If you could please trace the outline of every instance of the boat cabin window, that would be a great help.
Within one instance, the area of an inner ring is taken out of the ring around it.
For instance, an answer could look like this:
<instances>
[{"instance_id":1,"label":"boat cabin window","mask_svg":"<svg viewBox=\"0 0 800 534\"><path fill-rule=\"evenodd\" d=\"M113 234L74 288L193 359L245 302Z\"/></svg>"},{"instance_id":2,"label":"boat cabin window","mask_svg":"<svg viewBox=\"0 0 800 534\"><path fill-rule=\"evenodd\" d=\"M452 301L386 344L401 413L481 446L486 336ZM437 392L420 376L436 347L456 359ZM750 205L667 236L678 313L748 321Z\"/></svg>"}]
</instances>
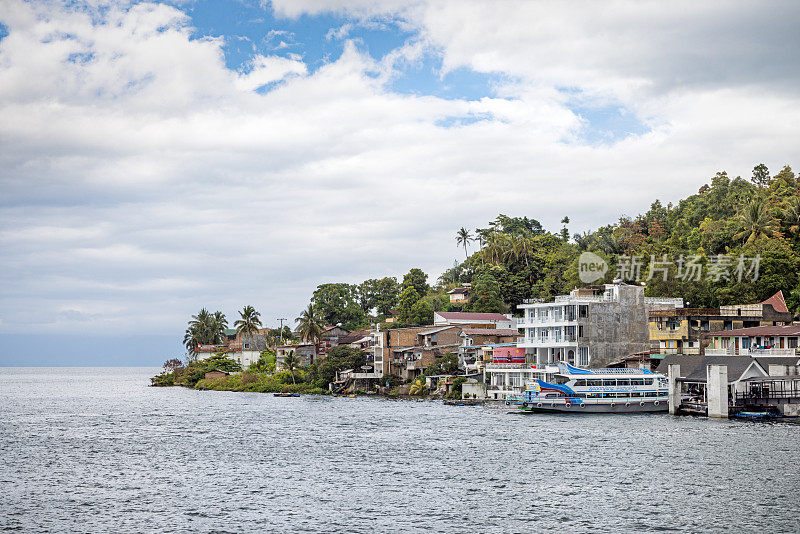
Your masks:
<instances>
[{"instance_id":1,"label":"boat cabin window","mask_svg":"<svg viewBox=\"0 0 800 534\"><path fill-rule=\"evenodd\" d=\"M658 393L656 392L647 391L649 392L645 392L645 396L648 397L654 397L658 396Z\"/></svg>"},{"instance_id":2,"label":"boat cabin window","mask_svg":"<svg viewBox=\"0 0 800 534\"><path fill-rule=\"evenodd\" d=\"M645 385L645 381L644 379L640 379L636 378L638 379L631 379L631 385Z\"/></svg>"},{"instance_id":3,"label":"boat cabin window","mask_svg":"<svg viewBox=\"0 0 800 534\"><path fill-rule=\"evenodd\" d=\"M617 379L617 385L620 386L627 386L631 385L631 380L629 379Z\"/></svg>"},{"instance_id":4,"label":"boat cabin window","mask_svg":"<svg viewBox=\"0 0 800 534\"><path fill-rule=\"evenodd\" d=\"M605 386L615 386L616 384L616 380L614 379L606 379L602 380L602 385Z\"/></svg>"},{"instance_id":5,"label":"boat cabin window","mask_svg":"<svg viewBox=\"0 0 800 534\"><path fill-rule=\"evenodd\" d=\"M579 379L575 381L574 386L586 386L587 384L587 380L583 379Z\"/></svg>"}]
</instances>

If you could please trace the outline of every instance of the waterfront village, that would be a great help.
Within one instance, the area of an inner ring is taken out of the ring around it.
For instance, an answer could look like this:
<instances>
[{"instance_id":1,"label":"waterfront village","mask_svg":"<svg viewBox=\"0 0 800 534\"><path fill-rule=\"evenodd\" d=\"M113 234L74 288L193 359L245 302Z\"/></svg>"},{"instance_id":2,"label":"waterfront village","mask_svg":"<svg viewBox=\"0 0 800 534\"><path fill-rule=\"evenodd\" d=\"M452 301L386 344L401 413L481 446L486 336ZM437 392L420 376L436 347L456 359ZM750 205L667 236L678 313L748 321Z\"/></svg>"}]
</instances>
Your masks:
<instances>
[{"instance_id":1,"label":"waterfront village","mask_svg":"<svg viewBox=\"0 0 800 534\"><path fill-rule=\"evenodd\" d=\"M578 288L549 302L531 298L520 304L518 318L510 314L455 311L435 312L431 324L409 327L391 327L397 320L396 310L391 310L382 324L352 332L338 325L322 326L318 339L311 339L300 331L260 329L226 329L223 344L196 346L198 360L235 362L233 369L207 368L194 384L201 389L248 389L246 380L230 381L247 370L263 370L265 364L274 374L289 373L295 386L295 374L314 367L317 373L327 358L336 358L338 366L328 370L327 392L318 387L310 392L354 395L358 393L400 395L426 394L475 403L506 400L521 395L534 378L546 376L559 361L583 368L599 367L641 369L669 374L673 394L679 399L693 399L693 406L710 415L726 417L730 406L771 406L785 416L800 416L800 324L794 323L781 290L763 302L728 305L714 309L685 307L682 298L645 297L645 286L615 282ZM473 289L467 284L446 292L454 307L468 304ZM272 391L294 392L299 389L280 385ZM711 383L719 388L713 396L706 392ZM359 366L346 368L349 356ZM253 311L245 308L243 318ZM281 342L283 336L294 340Z\"/></svg>"},{"instance_id":2,"label":"waterfront village","mask_svg":"<svg viewBox=\"0 0 800 534\"><path fill-rule=\"evenodd\" d=\"M663 411L668 401L670 412L724 417L746 413L778 413L782 416L800 416L799 358L800 314L800 181L788 164L774 176L760 163L748 179L719 172L695 193L674 204L654 201L646 212L588 232L569 234L570 217L563 217L560 230L548 231L536 219L499 214L486 228L458 229L455 242L465 258L446 269L431 287L423 270L414 267L399 281L393 277L367 279L360 284L328 283L316 286L307 309L293 321L280 318L280 328L264 328L255 308L246 305L230 329L224 314L203 309L190 320L184 339L188 360L171 359L152 384L284 394L377 395L443 397L453 403L518 403L523 396L538 409L549 387L567 410L575 402L587 412L605 402L605 408ZM565 386L564 369L593 369L591 381L573 377L575 389ZM544 394L531 402L530 387ZM653 373L659 380L637 377ZM471 242L479 246L470 254Z\"/></svg>"}]
</instances>

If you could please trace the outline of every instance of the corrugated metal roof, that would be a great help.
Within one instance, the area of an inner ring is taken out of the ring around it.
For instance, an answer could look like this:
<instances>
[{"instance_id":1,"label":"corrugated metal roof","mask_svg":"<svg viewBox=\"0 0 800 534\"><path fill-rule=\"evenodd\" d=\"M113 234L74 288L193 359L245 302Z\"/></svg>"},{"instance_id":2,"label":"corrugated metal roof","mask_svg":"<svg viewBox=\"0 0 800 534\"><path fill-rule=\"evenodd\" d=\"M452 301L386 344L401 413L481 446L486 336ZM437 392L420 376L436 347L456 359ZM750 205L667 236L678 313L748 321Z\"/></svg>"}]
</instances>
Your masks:
<instances>
[{"instance_id":1,"label":"corrugated metal roof","mask_svg":"<svg viewBox=\"0 0 800 534\"><path fill-rule=\"evenodd\" d=\"M515 329L499 329L477 328L466 328L462 330L464 334L471 335L485 335L508 336L516 336L520 335L519 331Z\"/></svg>"},{"instance_id":2,"label":"corrugated metal roof","mask_svg":"<svg viewBox=\"0 0 800 534\"><path fill-rule=\"evenodd\" d=\"M434 312L438 315L447 320L464 320L487 321L510 321L511 319L499 313L486 313L464 312Z\"/></svg>"},{"instance_id":3,"label":"corrugated metal roof","mask_svg":"<svg viewBox=\"0 0 800 534\"><path fill-rule=\"evenodd\" d=\"M789 336L800 335L800 325L786 325L784 326L765 326L744 328L714 332L704 333L703 336L709 337L713 336L718 337L741 336Z\"/></svg>"}]
</instances>

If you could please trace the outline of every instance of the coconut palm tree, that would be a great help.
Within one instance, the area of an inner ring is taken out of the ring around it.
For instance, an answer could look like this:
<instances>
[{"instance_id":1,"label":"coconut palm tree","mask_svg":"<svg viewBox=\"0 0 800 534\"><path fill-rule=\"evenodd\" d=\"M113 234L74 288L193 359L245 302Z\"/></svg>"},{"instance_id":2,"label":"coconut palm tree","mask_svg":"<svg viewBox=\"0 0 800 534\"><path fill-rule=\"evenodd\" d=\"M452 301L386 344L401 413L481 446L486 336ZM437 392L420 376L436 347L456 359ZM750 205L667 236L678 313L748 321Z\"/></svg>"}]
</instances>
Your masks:
<instances>
[{"instance_id":1,"label":"coconut palm tree","mask_svg":"<svg viewBox=\"0 0 800 534\"><path fill-rule=\"evenodd\" d=\"M466 228L462 227L457 233L456 239L457 243L457 247L463 245L465 251L465 255L466 259L470 258L468 257L467 246L469 242L474 241L470 233Z\"/></svg>"},{"instance_id":2,"label":"coconut palm tree","mask_svg":"<svg viewBox=\"0 0 800 534\"><path fill-rule=\"evenodd\" d=\"M257 331L262 325L260 318L260 313L255 310L252 306L245 306L242 311L239 311L240 319L234 322L234 326L239 334L250 334Z\"/></svg>"},{"instance_id":3,"label":"coconut palm tree","mask_svg":"<svg viewBox=\"0 0 800 534\"><path fill-rule=\"evenodd\" d=\"M784 220L789 226L789 233L796 234L800 228L800 197L794 196L787 200L786 205L782 211L782 216Z\"/></svg>"},{"instance_id":4,"label":"coconut palm tree","mask_svg":"<svg viewBox=\"0 0 800 534\"><path fill-rule=\"evenodd\" d=\"M738 215L738 221L742 230L734 235L734 239L744 239L746 244L752 243L764 237L775 237L778 233L777 222L770 213L768 204L761 198L755 197L744 208Z\"/></svg>"},{"instance_id":5,"label":"coconut palm tree","mask_svg":"<svg viewBox=\"0 0 800 534\"><path fill-rule=\"evenodd\" d=\"M298 325L297 331L303 341L318 343L321 341L324 330L322 323L317 313L312 304L309 304L307 309L303 311L299 317L294 320Z\"/></svg>"},{"instance_id":6,"label":"coconut palm tree","mask_svg":"<svg viewBox=\"0 0 800 534\"><path fill-rule=\"evenodd\" d=\"M295 350L292 350L284 357L283 364L290 373L294 384L296 384L295 379L294 372L296 368L300 365L300 360L295 354Z\"/></svg>"},{"instance_id":7,"label":"coconut palm tree","mask_svg":"<svg viewBox=\"0 0 800 534\"><path fill-rule=\"evenodd\" d=\"M224 314L218 311L213 314L203 307L198 314L193 315L187 326L184 337L183 342L189 354L195 356L197 346L202 344L213 345L221 344L224 339L224 330L227 326L227 320Z\"/></svg>"}]
</instances>

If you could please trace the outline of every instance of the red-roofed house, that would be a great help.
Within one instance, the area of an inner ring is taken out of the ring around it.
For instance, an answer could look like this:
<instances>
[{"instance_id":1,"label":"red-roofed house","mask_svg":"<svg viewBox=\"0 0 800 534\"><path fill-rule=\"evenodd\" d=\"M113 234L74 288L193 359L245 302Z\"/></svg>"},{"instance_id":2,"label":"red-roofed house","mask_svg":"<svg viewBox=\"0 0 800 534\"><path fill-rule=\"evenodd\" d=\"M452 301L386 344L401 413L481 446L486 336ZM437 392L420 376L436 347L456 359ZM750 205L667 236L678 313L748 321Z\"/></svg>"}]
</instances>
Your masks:
<instances>
[{"instance_id":1,"label":"red-roofed house","mask_svg":"<svg viewBox=\"0 0 800 534\"><path fill-rule=\"evenodd\" d=\"M743 328L711 333L703 335L713 340L704 353L709 356L724 355L777 356L789 356L797 358L800 335L800 325L781 325L777 326L766 326Z\"/></svg>"},{"instance_id":2,"label":"red-roofed house","mask_svg":"<svg viewBox=\"0 0 800 534\"><path fill-rule=\"evenodd\" d=\"M474 328L509 329L516 329L516 320L510 314L490 313L458 312L434 312L434 325L467 325Z\"/></svg>"}]
</instances>

